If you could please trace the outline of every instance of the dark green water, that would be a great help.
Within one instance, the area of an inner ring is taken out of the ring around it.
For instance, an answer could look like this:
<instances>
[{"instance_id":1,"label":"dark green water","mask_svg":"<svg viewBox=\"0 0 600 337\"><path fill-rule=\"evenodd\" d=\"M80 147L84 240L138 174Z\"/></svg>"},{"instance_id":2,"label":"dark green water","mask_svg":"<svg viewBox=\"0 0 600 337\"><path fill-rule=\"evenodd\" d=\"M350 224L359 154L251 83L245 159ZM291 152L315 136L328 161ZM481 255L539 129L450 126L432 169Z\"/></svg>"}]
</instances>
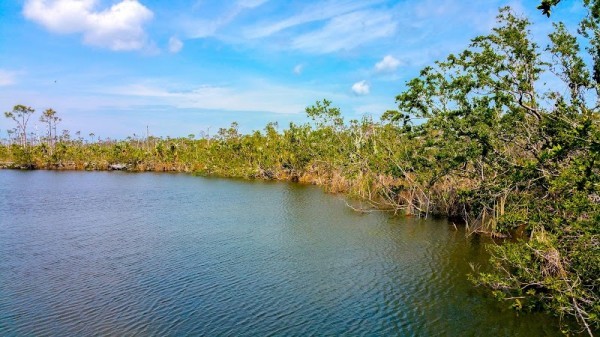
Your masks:
<instances>
[{"instance_id":1,"label":"dark green water","mask_svg":"<svg viewBox=\"0 0 600 337\"><path fill-rule=\"evenodd\" d=\"M324 194L319 188L289 184L209 179L185 175L32 171L0 171L0 336L77 336L100 335L129 336L267 336L349 335L356 336L559 336L554 321L543 315L517 315L504 305L484 296L466 280L470 262L483 263L486 258L481 243L442 221L392 218L382 213L358 214L346 207L342 197Z\"/></svg>"}]
</instances>

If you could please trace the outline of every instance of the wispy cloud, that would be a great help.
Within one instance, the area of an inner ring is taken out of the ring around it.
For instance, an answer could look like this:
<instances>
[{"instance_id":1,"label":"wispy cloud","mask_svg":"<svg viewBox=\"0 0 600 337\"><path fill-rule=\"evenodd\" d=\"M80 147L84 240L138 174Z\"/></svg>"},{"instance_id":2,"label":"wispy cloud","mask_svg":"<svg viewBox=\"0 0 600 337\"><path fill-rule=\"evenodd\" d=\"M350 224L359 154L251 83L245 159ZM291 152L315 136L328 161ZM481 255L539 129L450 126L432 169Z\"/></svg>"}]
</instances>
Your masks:
<instances>
[{"instance_id":1,"label":"wispy cloud","mask_svg":"<svg viewBox=\"0 0 600 337\"><path fill-rule=\"evenodd\" d=\"M247 83L245 88L220 85L202 85L190 90L180 90L156 83L140 83L117 87L108 90L104 89L104 93L125 98L138 98L151 99L156 104L170 105L182 109L194 108L207 110L230 111L253 111L274 113L293 114L303 113L305 107L316 98L325 95L322 91L272 84L259 81ZM329 93L328 97L341 97L338 95Z\"/></svg>"},{"instance_id":2,"label":"wispy cloud","mask_svg":"<svg viewBox=\"0 0 600 337\"><path fill-rule=\"evenodd\" d=\"M371 41L382 38L391 36L395 33L397 25L394 21L392 15L383 11L362 11L351 13L336 17L327 23L322 29L303 34L294 39L292 43L292 48L314 53L329 53L342 50L350 50Z\"/></svg>"},{"instance_id":3,"label":"wispy cloud","mask_svg":"<svg viewBox=\"0 0 600 337\"><path fill-rule=\"evenodd\" d=\"M153 12L136 0L124 0L113 5L109 8L104 10L97 10L97 0L28 0L25 4L23 13L26 18L43 26L51 32L62 34L68 34L79 33L83 34L83 42L89 45L108 48L116 51L127 50L138 50L144 48L147 42L147 37L143 27L145 23L153 19Z\"/></svg>"},{"instance_id":4,"label":"wispy cloud","mask_svg":"<svg viewBox=\"0 0 600 337\"><path fill-rule=\"evenodd\" d=\"M263 22L257 25L251 27L246 30L244 35L248 38L260 38L272 35L283 30L308 23L326 20L383 2L381 0L377 1L370 1L334 1L320 2L312 5L308 5L302 9L299 13L295 13L284 19L270 23Z\"/></svg>"},{"instance_id":5,"label":"wispy cloud","mask_svg":"<svg viewBox=\"0 0 600 337\"><path fill-rule=\"evenodd\" d=\"M15 83L15 80L16 74L13 72L1 69L0 70L0 86L9 86Z\"/></svg>"},{"instance_id":6,"label":"wispy cloud","mask_svg":"<svg viewBox=\"0 0 600 337\"><path fill-rule=\"evenodd\" d=\"M451 40L458 35L456 31L470 30L474 32L486 32L493 23L498 6L504 4L507 0L493 0L483 9L478 6L479 2L474 0L425 0L417 2L398 2L382 0L357 1L345 0L333 0L314 2L286 3L267 2L257 0L256 6L243 6L239 1L233 5L221 5L217 11L203 12L199 10L198 16L192 19L183 20L188 37L195 38L215 37L225 43L251 46L253 48L274 48L289 49L312 54L327 54L355 50L368 44L396 43L387 50L404 61L403 53L405 49L409 53L438 48L425 42L433 40L440 41ZM398 46L407 47L400 50ZM441 34L442 38L435 38Z\"/></svg>"},{"instance_id":7,"label":"wispy cloud","mask_svg":"<svg viewBox=\"0 0 600 337\"><path fill-rule=\"evenodd\" d=\"M225 27L231 23L242 13L247 10L250 10L260 6L269 1L267 0L240 0L232 5L226 6L224 11L217 14L212 14L208 18L206 14L199 17L187 17L181 24L188 38L203 38L216 35L221 28ZM202 6L197 6L201 12L202 14Z\"/></svg>"},{"instance_id":8,"label":"wispy cloud","mask_svg":"<svg viewBox=\"0 0 600 337\"><path fill-rule=\"evenodd\" d=\"M384 39L379 42L378 47L387 46L375 51L389 53L396 59L401 62L399 66L406 67L409 71L412 67L425 65L467 46L471 38L488 32L494 24L499 7L507 4L507 0L487 0L484 7L480 1L474 0L425 0L415 2L407 1L396 4L390 11L393 16L392 20L397 25L393 34L387 37L387 45ZM381 60L381 65L374 68L375 72L392 72L392 68L385 68L385 60Z\"/></svg>"},{"instance_id":9,"label":"wispy cloud","mask_svg":"<svg viewBox=\"0 0 600 337\"><path fill-rule=\"evenodd\" d=\"M297 75L298 75L302 74L303 68L304 70L304 66L303 64L300 64L296 65L293 69L293 73Z\"/></svg>"},{"instance_id":10,"label":"wispy cloud","mask_svg":"<svg viewBox=\"0 0 600 337\"><path fill-rule=\"evenodd\" d=\"M269 1L270 0L239 0L238 2L238 6L245 8L254 8L260 6L265 3Z\"/></svg>"},{"instance_id":11,"label":"wispy cloud","mask_svg":"<svg viewBox=\"0 0 600 337\"><path fill-rule=\"evenodd\" d=\"M183 47L183 42L178 38L174 36L173 36L169 39L168 48L169 52L174 53L178 53Z\"/></svg>"},{"instance_id":12,"label":"wispy cloud","mask_svg":"<svg viewBox=\"0 0 600 337\"><path fill-rule=\"evenodd\" d=\"M269 3L268 6L263 6L266 2L256 0L257 2L244 3L238 2L233 5L223 6L215 13L213 8L211 12L202 12L202 6L198 7L197 13L191 15L180 23L188 38L199 38L214 37L231 44L244 44L256 46L267 46L299 50L305 52L322 54L343 50L349 50L374 40L389 36L394 33L396 24L391 13L386 8L375 9L386 2L385 0L352 1L348 0L334 0L294 4L286 3Z\"/></svg>"}]
</instances>

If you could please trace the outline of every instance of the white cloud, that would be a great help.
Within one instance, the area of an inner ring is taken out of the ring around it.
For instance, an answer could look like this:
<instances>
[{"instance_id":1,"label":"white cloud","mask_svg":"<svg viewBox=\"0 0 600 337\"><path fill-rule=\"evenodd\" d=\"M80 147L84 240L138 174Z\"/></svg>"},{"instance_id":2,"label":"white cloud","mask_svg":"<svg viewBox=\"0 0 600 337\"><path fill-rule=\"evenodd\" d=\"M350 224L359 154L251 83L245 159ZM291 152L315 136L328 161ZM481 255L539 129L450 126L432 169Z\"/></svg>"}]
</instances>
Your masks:
<instances>
[{"instance_id":1,"label":"white cloud","mask_svg":"<svg viewBox=\"0 0 600 337\"><path fill-rule=\"evenodd\" d=\"M183 43L181 40L174 36L172 36L169 40L168 48L169 52L174 53L178 53L183 47Z\"/></svg>"},{"instance_id":2,"label":"white cloud","mask_svg":"<svg viewBox=\"0 0 600 337\"><path fill-rule=\"evenodd\" d=\"M357 95L365 95L369 94L370 90L370 86L365 80L354 83L352 86L352 91Z\"/></svg>"},{"instance_id":3,"label":"white cloud","mask_svg":"<svg viewBox=\"0 0 600 337\"><path fill-rule=\"evenodd\" d=\"M303 64L299 64L295 66L293 70L294 74L298 75L302 74L302 73L304 66Z\"/></svg>"},{"instance_id":4,"label":"white cloud","mask_svg":"<svg viewBox=\"0 0 600 337\"><path fill-rule=\"evenodd\" d=\"M28 0L25 4L23 12L25 17L43 26L51 32L63 34L81 33L85 44L117 50L138 50L144 48L147 44L147 38L143 25L153 18L153 12L136 0L123 0L104 10L97 10L97 0Z\"/></svg>"},{"instance_id":5,"label":"white cloud","mask_svg":"<svg viewBox=\"0 0 600 337\"><path fill-rule=\"evenodd\" d=\"M396 31L397 24L391 15L383 11L360 11L338 16L330 20L322 29L304 34L299 36L292 41L292 48L317 53L328 53L343 50L349 50L366 43L380 38L393 36Z\"/></svg>"},{"instance_id":6,"label":"white cloud","mask_svg":"<svg viewBox=\"0 0 600 337\"><path fill-rule=\"evenodd\" d=\"M15 73L8 71L0 69L0 86L7 86L11 85L15 83Z\"/></svg>"},{"instance_id":7,"label":"white cloud","mask_svg":"<svg viewBox=\"0 0 600 337\"><path fill-rule=\"evenodd\" d=\"M390 55L386 55L380 62L376 63L375 68L377 72L392 72L396 70L401 64L401 62L397 59Z\"/></svg>"}]
</instances>

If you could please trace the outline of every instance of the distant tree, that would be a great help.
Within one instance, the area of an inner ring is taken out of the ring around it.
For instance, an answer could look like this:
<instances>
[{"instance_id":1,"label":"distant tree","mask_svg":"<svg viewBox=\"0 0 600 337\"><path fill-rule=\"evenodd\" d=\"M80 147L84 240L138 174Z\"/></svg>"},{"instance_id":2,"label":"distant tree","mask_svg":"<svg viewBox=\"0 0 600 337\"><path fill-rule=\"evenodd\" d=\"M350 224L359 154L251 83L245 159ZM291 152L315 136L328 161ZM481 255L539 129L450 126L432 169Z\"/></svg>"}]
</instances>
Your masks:
<instances>
[{"instance_id":1,"label":"distant tree","mask_svg":"<svg viewBox=\"0 0 600 337\"><path fill-rule=\"evenodd\" d=\"M344 122L341 116L341 111L339 108L330 106L332 102L326 99L321 100L323 101L317 101L315 105L308 107L305 109L307 116L311 118L315 122L318 127L331 127L339 129L339 128L343 127Z\"/></svg>"},{"instance_id":2,"label":"distant tree","mask_svg":"<svg viewBox=\"0 0 600 337\"><path fill-rule=\"evenodd\" d=\"M52 151L57 136L56 132L56 126L62 119L56 116L57 112L50 108L45 110L40 118L41 122L45 123L47 130L47 137L48 145Z\"/></svg>"},{"instance_id":3,"label":"distant tree","mask_svg":"<svg viewBox=\"0 0 600 337\"><path fill-rule=\"evenodd\" d=\"M12 129L6 131L7 133L9 145L11 145L13 141L13 136L16 132L16 128Z\"/></svg>"},{"instance_id":4,"label":"distant tree","mask_svg":"<svg viewBox=\"0 0 600 337\"><path fill-rule=\"evenodd\" d=\"M33 108L22 105L16 105L11 112L5 112L5 117L13 120L17 125L17 131L20 142L22 146L27 147L27 125L29 120L31 116L35 111Z\"/></svg>"},{"instance_id":5,"label":"distant tree","mask_svg":"<svg viewBox=\"0 0 600 337\"><path fill-rule=\"evenodd\" d=\"M64 142L69 142L71 139L70 131L68 130L63 130L61 136L59 137L59 141Z\"/></svg>"}]
</instances>

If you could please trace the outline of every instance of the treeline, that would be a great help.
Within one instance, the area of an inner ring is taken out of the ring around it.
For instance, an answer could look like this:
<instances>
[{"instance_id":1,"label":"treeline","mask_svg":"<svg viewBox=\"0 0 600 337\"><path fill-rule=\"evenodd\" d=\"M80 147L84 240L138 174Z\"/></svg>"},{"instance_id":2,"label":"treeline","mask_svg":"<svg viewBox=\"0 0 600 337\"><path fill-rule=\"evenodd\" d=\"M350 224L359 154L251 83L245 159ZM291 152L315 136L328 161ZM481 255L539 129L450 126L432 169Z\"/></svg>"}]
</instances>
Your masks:
<instances>
[{"instance_id":1,"label":"treeline","mask_svg":"<svg viewBox=\"0 0 600 337\"><path fill-rule=\"evenodd\" d=\"M510 239L490 246L492 271L481 272L475 268L472 277L475 284L489 287L498 298L508 301L517 310L546 310L558 316L575 316L580 329L591 335L600 325L600 114L598 104L600 85L600 33L597 16L591 14L583 20L575 36L562 24L556 24L548 46L544 50L531 40L528 21L503 8L498 17L499 24L490 35L474 38L468 49L422 70L419 77L408 82L406 91L397 96L398 110L385 112L380 122L367 117L345 122L340 111L325 99L305 109L312 122L300 125L291 124L281 131L275 123L251 134L240 134L235 123L211 137L164 138L136 137L118 141L93 141L56 135L57 114L45 112L48 132L45 136L27 138L26 121L34 112L29 107L17 106L7 116L17 123L12 142L0 146L0 161L3 165L18 168L101 170L125 168L132 171L179 171L218 176L287 180L318 184L333 192L344 192L368 202L373 207L416 216L443 216L462 221L472 231ZM542 82L550 80L558 83L546 91ZM578 41L587 41L583 52Z\"/></svg>"}]
</instances>

